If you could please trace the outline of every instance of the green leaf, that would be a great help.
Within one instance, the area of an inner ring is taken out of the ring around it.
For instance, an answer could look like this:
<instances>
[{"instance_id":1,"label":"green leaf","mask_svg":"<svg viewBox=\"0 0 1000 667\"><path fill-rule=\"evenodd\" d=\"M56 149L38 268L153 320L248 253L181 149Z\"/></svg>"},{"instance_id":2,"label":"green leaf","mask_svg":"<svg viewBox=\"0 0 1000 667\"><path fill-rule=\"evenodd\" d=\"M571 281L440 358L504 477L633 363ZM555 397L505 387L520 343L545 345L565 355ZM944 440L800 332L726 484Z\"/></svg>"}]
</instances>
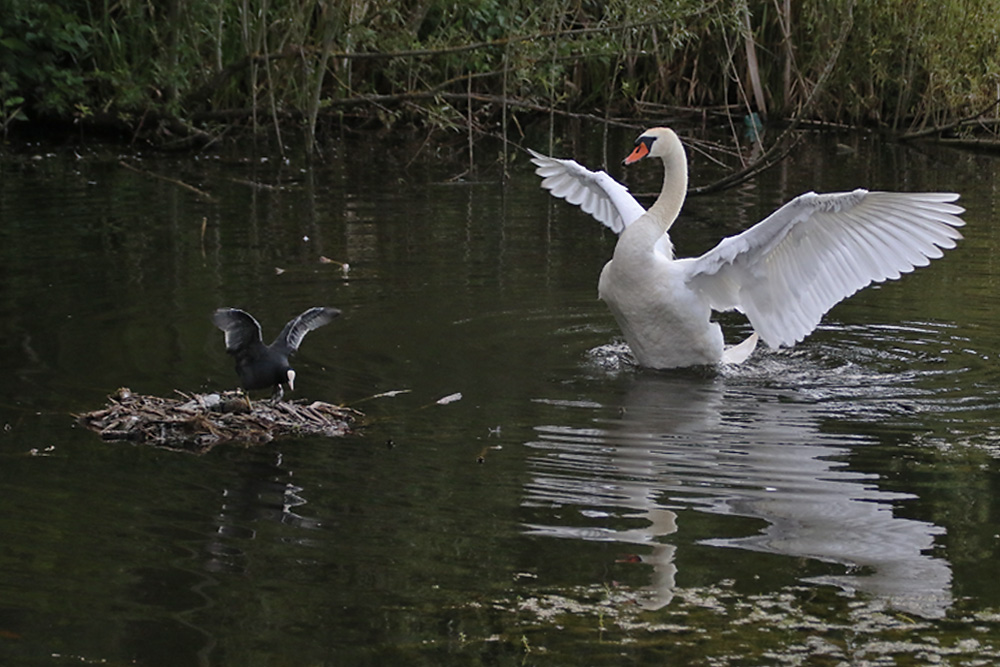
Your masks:
<instances>
[{"instance_id":1,"label":"green leaf","mask_svg":"<svg viewBox=\"0 0 1000 667\"><path fill-rule=\"evenodd\" d=\"M23 53L30 52L29 48L25 42L15 37L9 37L7 38L0 39L0 45L10 50Z\"/></svg>"}]
</instances>

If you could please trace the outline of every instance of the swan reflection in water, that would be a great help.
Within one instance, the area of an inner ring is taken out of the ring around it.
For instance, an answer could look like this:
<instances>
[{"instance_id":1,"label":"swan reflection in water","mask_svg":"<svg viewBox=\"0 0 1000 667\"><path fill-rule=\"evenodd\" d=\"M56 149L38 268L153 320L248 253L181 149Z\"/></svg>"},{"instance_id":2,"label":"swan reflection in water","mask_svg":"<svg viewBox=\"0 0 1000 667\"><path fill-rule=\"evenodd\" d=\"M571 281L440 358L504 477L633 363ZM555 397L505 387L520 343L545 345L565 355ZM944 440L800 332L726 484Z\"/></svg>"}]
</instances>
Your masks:
<instances>
[{"instance_id":1,"label":"swan reflection in water","mask_svg":"<svg viewBox=\"0 0 1000 667\"><path fill-rule=\"evenodd\" d=\"M627 391L619 418L595 417L587 428L555 425L537 426L537 439L527 444L539 451L531 459L532 470L523 503L541 518L547 508L576 507L585 519L619 526L622 518L643 517L649 525L628 529L550 525L544 519L525 524L526 533L589 541L607 541L650 546L650 553L641 558L654 569L650 585L643 589L639 603L648 610L664 607L672 600L676 570L671 534L685 530L672 509L685 508L763 520L768 525L755 536L721 537L699 541L710 546L741 549L845 565L850 573L806 579L811 583L833 585L875 597L897 610L930 618L942 616L951 604L949 563L926 553L943 527L894 515L893 503L912 496L879 489L875 475L846 470L842 460L851 448L871 442L865 437L822 433L819 422L826 417L821 406L789 402L787 392L725 378L640 373ZM607 416L610 411L594 404L540 400L565 406L576 424L585 410Z\"/></svg>"}]
</instances>

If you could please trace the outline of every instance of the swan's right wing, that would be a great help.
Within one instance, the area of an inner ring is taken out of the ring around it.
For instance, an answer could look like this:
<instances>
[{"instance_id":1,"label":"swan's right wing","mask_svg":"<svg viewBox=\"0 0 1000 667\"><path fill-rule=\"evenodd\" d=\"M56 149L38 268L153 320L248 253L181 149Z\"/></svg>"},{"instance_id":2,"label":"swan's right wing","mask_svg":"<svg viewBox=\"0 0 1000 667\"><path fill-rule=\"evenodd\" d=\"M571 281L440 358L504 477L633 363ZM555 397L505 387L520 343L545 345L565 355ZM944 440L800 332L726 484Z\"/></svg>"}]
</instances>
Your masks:
<instances>
[{"instance_id":1,"label":"swan's right wing","mask_svg":"<svg viewBox=\"0 0 1000 667\"><path fill-rule=\"evenodd\" d=\"M793 199L761 222L742 233L725 239L701 257L679 260L687 282L715 310L735 309L745 313L759 336L772 347L792 345L810 333L832 306L870 283L893 279L940 256L959 241L962 208L953 203L959 196L952 193L869 192L861 189L852 192L825 194L808 193Z\"/></svg>"},{"instance_id":2,"label":"swan's right wing","mask_svg":"<svg viewBox=\"0 0 1000 667\"><path fill-rule=\"evenodd\" d=\"M536 173L543 178L541 186L554 196L580 206L583 211L590 214L617 234L639 217L645 213L645 209L638 203L625 186L616 181L604 171L590 171L574 160L549 157L527 148L532 157L532 161L536 166Z\"/></svg>"}]
</instances>

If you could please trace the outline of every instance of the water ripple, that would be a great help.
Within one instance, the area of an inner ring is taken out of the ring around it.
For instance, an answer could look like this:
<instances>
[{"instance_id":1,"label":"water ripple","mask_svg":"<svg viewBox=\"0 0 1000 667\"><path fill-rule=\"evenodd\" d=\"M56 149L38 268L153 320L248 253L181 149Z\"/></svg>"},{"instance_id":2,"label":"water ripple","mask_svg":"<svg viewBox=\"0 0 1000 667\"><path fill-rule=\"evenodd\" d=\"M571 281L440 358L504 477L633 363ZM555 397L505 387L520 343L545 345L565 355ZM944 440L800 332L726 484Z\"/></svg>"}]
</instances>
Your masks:
<instances>
[{"instance_id":1,"label":"water ripple","mask_svg":"<svg viewBox=\"0 0 1000 667\"><path fill-rule=\"evenodd\" d=\"M931 617L941 616L951 603L949 563L927 554L942 527L896 515L895 504L914 496L880 488L877 475L848 469L845 462L854 448L873 442L864 435L828 433L822 426L833 416L891 413L910 403L920 407L934 393L920 384L940 370L904 369L890 374L843 357L833 363L835 346L821 346L806 352L764 353L748 366L716 372L633 372L620 405L594 406L587 402L538 399L565 408L566 423L540 424L528 445L533 451L523 505L532 509L532 520L525 522L527 532L571 539L665 546L660 540L677 532L676 521L665 521L663 514L691 510L763 520L765 527L749 537L724 535L702 539L700 543L723 548L737 548L844 565L843 573L810 580L876 595L900 610ZM666 604L672 585L673 552L658 551L650 556L658 586L649 599ZM890 353L890 366L909 353ZM635 518L643 518L648 526L635 528Z\"/></svg>"}]
</instances>

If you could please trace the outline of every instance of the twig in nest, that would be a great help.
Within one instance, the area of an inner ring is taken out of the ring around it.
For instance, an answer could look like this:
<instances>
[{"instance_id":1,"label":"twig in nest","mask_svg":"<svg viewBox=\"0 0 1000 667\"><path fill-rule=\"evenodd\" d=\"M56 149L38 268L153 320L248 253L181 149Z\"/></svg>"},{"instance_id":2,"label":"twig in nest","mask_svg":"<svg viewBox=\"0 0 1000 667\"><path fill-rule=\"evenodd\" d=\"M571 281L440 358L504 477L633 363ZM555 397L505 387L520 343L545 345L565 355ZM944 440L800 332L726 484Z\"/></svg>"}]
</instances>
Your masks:
<instances>
[{"instance_id":1,"label":"twig in nest","mask_svg":"<svg viewBox=\"0 0 1000 667\"><path fill-rule=\"evenodd\" d=\"M284 436L320 435L330 437L348 435L361 413L352 409L319 402L307 405L290 402L256 402L252 412L247 409L241 393L229 392L201 395L178 392L182 398L175 399L135 394L124 388L109 398L108 407L76 416L79 424L100 434L103 439L143 442L173 449L202 453L223 442L263 443Z\"/></svg>"}]
</instances>

